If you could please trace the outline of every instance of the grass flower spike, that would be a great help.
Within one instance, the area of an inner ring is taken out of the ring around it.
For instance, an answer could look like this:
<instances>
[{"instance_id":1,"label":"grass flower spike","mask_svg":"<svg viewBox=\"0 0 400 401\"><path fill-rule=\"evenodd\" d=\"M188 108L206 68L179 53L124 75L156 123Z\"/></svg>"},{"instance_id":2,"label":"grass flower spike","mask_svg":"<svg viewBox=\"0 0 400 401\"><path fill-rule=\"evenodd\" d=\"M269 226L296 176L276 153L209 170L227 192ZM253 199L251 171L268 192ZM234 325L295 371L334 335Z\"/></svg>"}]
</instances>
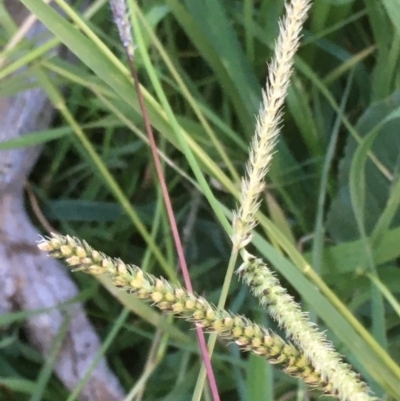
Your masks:
<instances>
[{"instance_id":1,"label":"grass flower spike","mask_svg":"<svg viewBox=\"0 0 400 401\"><path fill-rule=\"evenodd\" d=\"M110 0L110 4L115 24L117 26L120 38L124 47L125 48L130 59L133 59L135 48L132 35L131 26L128 9L125 0Z\"/></svg>"},{"instance_id":2,"label":"grass flower spike","mask_svg":"<svg viewBox=\"0 0 400 401\"><path fill-rule=\"evenodd\" d=\"M322 377L333 385L334 392L340 399L350 401L369 401L377 399L370 396L368 386L358 378L358 374L353 371L350 365L344 363L340 356L333 348L331 344L326 338L325 334L319 331L315 325L310 321L307 314L301 311L300 307L280 284L279 281L262 260L256 258L243 250L244 262L238 270L244 282L249 285L254 295L260 299L260 303L267 307L270 314L279 324L308 358Z\"/></svg>"},{"instance_id":3,"label":"grass flower spike","mask_svg":"<svg viewBox=\"0 0 400 401\"><path fill-rule=\"evenodd\" d=\"M327 394L336 394L330 382L322 377L309 362L308 358L299 352L294 345L286 342L279 336L241 316L217 308L202 297L192 293L188 293L185 289L173 285L164 279L160 279L150 274L143 272L138 266L125 264L122 260L110 258L104 254L93 249L85 242L72 237L53 234L51 238L45 238L37 245L40 249L49 253L52 257L65 259L68 264L75 270L80 270L92 275L109 274L115 285L126 290L140 298L151 302L160 309L184 318L211 332L215 332L221 337L229 341L233 341L244 351L251 351L258 355L263 356L272 363L280 365L283 371L292 376L303 379L307 384L320 390Z\"/></svg>"},{"instance_id":4,"label":"grass flower spike","mask_svg":"<svg viewBox=\"0 0 400 401\"><path fill-rule=\"evenodd\" d=\"M310 0L292 0L286 4L286 16L280 24L280 32L275 48L275 54L269 69L269 78L266 90L263 94L263 102L258 116L255 135L251 145L247 170L247 174L242 183L239 209L234 215L232 235L233 248L236 252L241 251L244 262L238 272L273 317L308 358L322 377L332 383L334 391L343 401L365 401L373 399L368 393L368 388L342 359L325 337L301 310L299 306L280 284L278 280L263 262L248 253L245 249L252 237L252 231L256 224L256 216L260 203L260 195L265 187L264 179L270 165L279 132L282 115L282 109L289 84L295 54L298 48L301 35L301 31L311 4Z\"/></svg>"},{"instance_id":5,"label":"grass flower spike","mask_svg":"<svg viewBox=\"0 0 400 401\"><path fill-rule=\"evenodd\" d=\"M279 131L282 114L282 108L289 84L290 78L292 72L294 56L299 45L302 27L306 19L311 4L310 0L294 0L286 5L286 17L280 24L280 33L275 48L275 55L269 67L269 79L266 90L263 94L263 100L257 120L256 131L250 149L249 160L247 164L247 174L242 183L239 210L235 213L232 238L233 245L236 250L243 249L251 240L251 232L256 224L255 216L260 204L259 197L265 187L264 180L270 164Z\"/></svg>"}]
</instances>

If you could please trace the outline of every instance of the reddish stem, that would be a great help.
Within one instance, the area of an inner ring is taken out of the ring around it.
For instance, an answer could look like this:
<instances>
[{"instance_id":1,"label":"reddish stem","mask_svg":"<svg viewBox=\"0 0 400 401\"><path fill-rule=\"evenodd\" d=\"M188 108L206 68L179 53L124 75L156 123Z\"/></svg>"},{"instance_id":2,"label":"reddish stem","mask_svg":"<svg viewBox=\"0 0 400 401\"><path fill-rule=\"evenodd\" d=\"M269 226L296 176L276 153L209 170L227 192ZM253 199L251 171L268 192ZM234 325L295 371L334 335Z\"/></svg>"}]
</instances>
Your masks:
<instances>
[{"instance_id":1,"label":"reddish stem","mask_svg":"<svg viewBox=\"0 0 400 401\"><path fill-rule=\"evenodd\" d=\"M134 81L135 88L137 92L139 104L144 121L149 140L152 155L166 208L178 256L179 262L183 275L186 288L189 292L193 292L193 290L191 282L177 225L174 213L169 195L157 149L156 143L141 90L138 77L137 72L134 66L133 57L127 53L130 70ZM207 373L209 383L214 401L220 401L218 390L208 351L203 331L200 327L196 328L200 349Z\"/></svg>"}]
</instances>

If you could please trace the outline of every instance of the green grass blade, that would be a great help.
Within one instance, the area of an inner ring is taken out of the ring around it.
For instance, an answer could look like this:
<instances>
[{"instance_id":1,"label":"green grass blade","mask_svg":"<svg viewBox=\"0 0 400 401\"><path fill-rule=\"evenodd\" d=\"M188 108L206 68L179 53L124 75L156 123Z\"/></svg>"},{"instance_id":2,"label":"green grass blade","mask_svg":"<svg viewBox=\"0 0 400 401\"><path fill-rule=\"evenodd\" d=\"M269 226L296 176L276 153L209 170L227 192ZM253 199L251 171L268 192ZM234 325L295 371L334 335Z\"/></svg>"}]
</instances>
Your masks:
<instances>
[{"instance_id":1,"label":"green grass blade","mask_svg":"<svg viewBox=\"0 0 400 401\"><path fill-rule=\"evenodd\" d=\"M41 370L38 377L35 388L30 398L30 401L39 401L43 399L43 395L45 391L48 382L50 378L59 353L68 331L69 324L71 319L71 315L67 315L64 319L62 324L57 334L54 338L53 343L49 352L46 357L46 361Z\"/></svg>"},{"instance_id":2,"label":"green grass blade","mask_svg":"<svg viewBox=\"0 0 400 401\"><path fill-rule=\"evenodd\" d=\"M33 146L39 145L54 140L58 139L71 134L71 130L68 128L58 128L35 133L30 133L20 137L11 139L0 143L0 150L4 150L15 149Z\"/></svg>"}]
</instances>

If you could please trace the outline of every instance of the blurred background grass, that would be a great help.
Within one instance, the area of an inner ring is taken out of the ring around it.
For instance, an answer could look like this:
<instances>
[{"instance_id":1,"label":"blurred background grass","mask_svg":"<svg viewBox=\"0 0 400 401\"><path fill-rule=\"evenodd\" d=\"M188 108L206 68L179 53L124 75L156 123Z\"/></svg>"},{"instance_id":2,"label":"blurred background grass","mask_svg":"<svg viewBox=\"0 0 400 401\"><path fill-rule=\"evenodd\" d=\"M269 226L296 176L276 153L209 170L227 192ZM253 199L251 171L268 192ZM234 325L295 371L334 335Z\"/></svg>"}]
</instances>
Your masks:
<instances>
[{"instance_id":1,"label":"blurred background grass","mask_svg":"<svg viewBox=\"0 0 400 401\"><path fill-rule=\"evenodd\" d=\"M400 30L399 4L397 0L336 1L320 0L313 5L295 65L278 146L268 177L255 252L268 260L282 275L282 281L334 342L339 351L360 371L378 395L400 400L400 377L398 363L400 332L399 318L400 194L399 76ZM55 35L78 57L69 62L48 55L48 49L24 43L8 55L10 64L0 72L2 97L30 88L32 76L46 90L59 111L50 130L29 135L20 143L0 143L0 149L42 142L46 145L29 181L45 217L56 230L86 239L93 247L176 282L181 281L163 203L158 190L134 90L127 71L125 57L106 1L93 1L85 14L71 14L63 20L38 0L22 0ZM230 252L230 240L203 194L205 187L196 183L185 152L181 152L178 136L185 138L223 214L234 208L261 97L283 7L283 0L187 0L145 1L137 15L144 41L136 52L136 62L165 164L165 173L184 243L194 289L217 303ZM105 354L128 393L145 373L150 372L143 400L190 400L198 374L199 362L194 332L187 322L167 319L123 293L111 295L100 283L82 274L73 275L85 293L86 311L106 345ZM212 360L222 399L243 400L302 399L305 387L259 359L239 354L235 346L219 344ZM21 319L3 332L0 347L0 376L19 380L13 391L13 399L34 399L43 360L24 338ZM228 308L278 330L246 289L234 278L228 302ZM42 384L44 400L71 399L55 377ZM161 104L149 79L151 75L160 81L176 119L175 124ZM16 30L3 8L2 46ZM21 76L8 77L19 66L17 62L30 66ZM11 400L9 392L0 390L0 399ZM145 67L143 53L151 57L151 67ZM73 23L88 31L83 34L73 28ZM353 319L353 314L365 328L365 332ZM342 302L337 302L330 287Z\"/></svg>"}]
</instances>

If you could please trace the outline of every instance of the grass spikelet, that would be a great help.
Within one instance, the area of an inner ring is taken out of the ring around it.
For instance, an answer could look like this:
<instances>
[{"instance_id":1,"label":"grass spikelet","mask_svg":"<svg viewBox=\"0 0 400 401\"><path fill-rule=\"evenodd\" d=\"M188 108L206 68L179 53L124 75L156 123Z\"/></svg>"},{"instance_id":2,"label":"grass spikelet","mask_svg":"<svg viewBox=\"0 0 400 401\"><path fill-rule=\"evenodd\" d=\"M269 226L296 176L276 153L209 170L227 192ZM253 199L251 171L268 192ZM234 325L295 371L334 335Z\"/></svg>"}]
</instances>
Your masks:
<instances>
[{"instance_id":1,"label":"grass spikelet","mask_svg":"<svg viewBox=\"0 0 400 401\"><path fill-rule=\"evenodd\" d=\"M127 6L125 0L110 0L110 5L112 12L114 21L118 29L119 35L122 43L128 55L129 59L133 59L135 47L133 40L130 21Z\"/></svg>"},{"instance_id":2,"label":"grass spikelet","mask_svg":"<svg viewBox=\"0 0 400 401\"><path fill-rule=\"evenodd\" d=\"M310 0L294 0L286 4L286 16L280 23L280 31L275 48L274 58L269 66L269 75L266 90L263 94L263 99L257 120L256 129L250 148L249 159L246 167L247 173L242 182L240 201L240 206L234 217L232 238L234 249L239 250L246 246L251 240L251 232L256 224L255 215L259 208L261 192L265 189L264 178L269 168L280 127L282 109L292 73L294 56L298 48L301 35L301 31L311 4Z\"/></svg>"},{"instance_id":3,"label":"grass spikelet","mask_svg":"<svg viewBox=\"0 0 400 401\"><path fill-rule=\"evenodd\" d=\"M331 383L320 375L307 358L292 344L286 342L276 334L252 322L246 318L218 308L211 304L204 298L173 285L166 280L144 272L138 267L134 265L128 265L119 259L113 259L102 253L94 250L84 241L68 236L53 234L48 238L43 238L38 245L39 249L48 252L50 256L64 259L72 265L74 271L78 270L92 275L109 274L115 285L126 290L144 300L151 302L161 310L177 315L210 332L215 332L225 340L235 342L244 351L250 351L265 358L271 363L279 365L283 371L289 375L300 378L309 385L329 395L335 395L335 390Z\"/></svg>"},{"instance_id":4,"label":"grass spikelet","mask_svg":"<svg viewBox=\"0 0 400 401\"><path fill-rule=\"evenodd\" d=\"M246 251L242 251L244 262L238 269L238 273L244 282L249 285L253 293L268 310L271 315L292 339L302 352L306 355L322 378L332 384L334 392L341 400L354 401L366 401L377 400L369 395L369 390L366 384L360 380L358 376L333 348L331 344L323 333L309 320L308 316L280 284L278 279L262 260L256 258Z\"/></svg>"}]
</instances>

